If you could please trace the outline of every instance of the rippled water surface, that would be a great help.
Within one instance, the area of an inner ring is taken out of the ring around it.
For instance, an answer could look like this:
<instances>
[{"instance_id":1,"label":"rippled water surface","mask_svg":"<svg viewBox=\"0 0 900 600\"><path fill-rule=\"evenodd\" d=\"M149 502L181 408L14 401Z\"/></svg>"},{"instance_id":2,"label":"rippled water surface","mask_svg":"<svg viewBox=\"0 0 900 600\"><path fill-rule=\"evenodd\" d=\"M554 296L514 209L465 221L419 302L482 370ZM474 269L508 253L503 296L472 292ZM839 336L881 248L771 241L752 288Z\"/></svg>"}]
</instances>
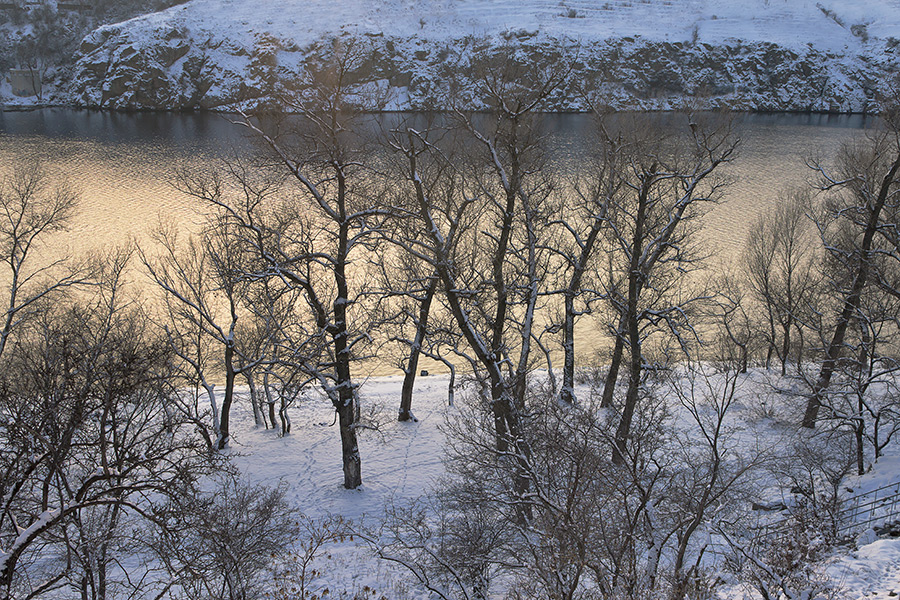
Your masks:
<instances>
[{"instance_id":1,"label":"rippled water surface","mask_svg":"<svg viewBox=\"0 0 900 600\"><path fill-rule=\"evenodd\" d=\"M51 170L67 175L82 195L81 210L72 234L87 247L97 244L116 244L141 235L160 217L191 223L196 221L195 205L172 185L175 167L211 164L250 147L243 130L221 115L124 114L56 109L0 113L0 170L20 159L38 156ZM828 161L842 142L859 135L866 121L858 116L770 114L740 117L742 143L739 155L727 170L734 180L723 203L706 216L705 239L717 255L734 255L741 248L748 224L786 185L801 184L812 176L804 160L817 155ZM585 115L550 116L555 140L562 151L577 157L586 142L582 132L589 122Z\"/></svg>"},{"instance_id":2,"label":"rippled water surface","mask_svg":"<svg viewBox=\"0 0 900 600\"><path fill-rule=\"evenodd\" d=\"M213 164L217 159L226 157L231 149L246 146L240 130L222 117L205 115L191 116L160 114L116 114L56 109L0 114L0 168L7 168L17 160L33 157L40 159L47 169L66 176L81 194L80 212L70 233L75 250L125 243L133 237L141 238L160 217L188 224L196 221L195 204L172 185L175 166Z\"/></svg>"}]
</instances>

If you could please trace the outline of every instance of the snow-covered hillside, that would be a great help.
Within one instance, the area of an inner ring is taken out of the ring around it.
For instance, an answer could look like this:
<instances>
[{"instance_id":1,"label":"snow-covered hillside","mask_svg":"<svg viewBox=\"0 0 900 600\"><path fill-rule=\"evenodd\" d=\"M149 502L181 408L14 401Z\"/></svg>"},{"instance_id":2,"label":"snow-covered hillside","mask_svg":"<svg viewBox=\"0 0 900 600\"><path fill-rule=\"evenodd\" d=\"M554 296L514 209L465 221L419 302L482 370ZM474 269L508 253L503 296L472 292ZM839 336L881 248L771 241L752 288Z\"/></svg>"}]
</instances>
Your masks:
<instances>
[{"instance_id":1,"label":"snow-covered hillside","mask_svg":"<svg viewBox=\"0 0 900 600\"><path fill-rule=\"evenodd\" d=\"M215 108L265 96L271 78L297 72L304 61L337 38L365 40L370 56L367 75L393 91L390 108L423 108L441 106L442 69L511 44L520 48L522 61L537 57L572 61L578 89L563 89L550 107L561 111L584 108L579 92L603 92L611 104L637 108L668 108L686 96L701 95L709 106L727 105L742 109L783 110L861 111L870 109L879 87L900 68L900 0L744 0L373 0L193 0L181 6L99 29L81 44L73 79L60 83L53 101L116 108Z\"/></svg>"},{"instance_id":2,"label":"snow-covered hillside","mask_svg":"<svg viewBox=\"0 0 900 600\"><path fill-rule=\"evenodd\" d=\"M162 26L186 26L196 34L227 40L248 48L266 34L304 46L327 34L342 32L447 41L469 35L496 35L503 31L523 29L550 36L575 38L586 42L613 37L637 36L656 41L686 42L692 39L696 28L699 40L716 45L735 40L750 42L771 42L796 50L812 43L817 49L834 52L858 52L864 40L850 29L862 26L872 39L900 35L900 3L896 0L745 0L737 3L732 0L346 0L338 3L331 0L194 0L186 5L129 22L127 29L136 35Z\"/></svg>"}]
</instances>

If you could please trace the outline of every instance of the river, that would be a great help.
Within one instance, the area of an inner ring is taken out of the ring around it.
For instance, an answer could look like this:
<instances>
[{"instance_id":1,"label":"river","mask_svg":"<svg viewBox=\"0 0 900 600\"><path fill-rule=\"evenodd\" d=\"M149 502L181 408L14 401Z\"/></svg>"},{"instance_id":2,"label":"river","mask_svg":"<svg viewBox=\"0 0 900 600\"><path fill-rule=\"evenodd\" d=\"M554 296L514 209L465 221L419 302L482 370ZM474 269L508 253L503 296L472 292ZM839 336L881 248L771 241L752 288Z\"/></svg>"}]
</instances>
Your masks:
<instances>
[{"instance_id":1,"label":"river","mask_svg":"<svg viewBox=\"0 0 900 600\"><path fill-rule=\"evenodd\" d=\"M245 129L230 122L229 117L217 114L115 113L61 109L46 109L24 112L0 112L0 173L6 172L16 161L38 158L52 174L66 176L81 195L80 211L61 245L72 255L97 252L107 248L146 238L148 230L161 220L192 228L201 222L196 203L172 186L175 167L196 167L210 164L247 151L252 145L245 137ZM742 140L739 155L726 169L734 182L728 189L724 201L704 216L703 244L715 260L727 262L739 258L749 226L759 213L774 202L780 189L793 185L802 185L813 177L805 161L815 156L828 165L841 144L861 135L868 120L860 116L791 114L738 115L738 129ZM556 149L577 159L587 140L582 133L588 123L586 115L555 115L548 117ZM596 344L582 338L588 347L596 348Z\"/></svg>"}]
</instances>

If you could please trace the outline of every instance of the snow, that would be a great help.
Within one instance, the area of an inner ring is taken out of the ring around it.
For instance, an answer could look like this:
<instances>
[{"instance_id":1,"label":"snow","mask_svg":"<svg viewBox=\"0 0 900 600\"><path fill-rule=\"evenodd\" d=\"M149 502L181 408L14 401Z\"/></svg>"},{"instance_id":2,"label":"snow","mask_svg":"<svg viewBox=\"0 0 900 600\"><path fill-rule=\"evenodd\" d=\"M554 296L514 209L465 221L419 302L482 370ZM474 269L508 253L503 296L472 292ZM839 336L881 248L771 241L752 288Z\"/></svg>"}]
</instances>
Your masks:
<instances>
[{"instance_id":1,"label":"snow","mask_svg":"<svg viewBox=\"0 0 900 600\"><path fill-rule=\"evenodd\" d=\"M291 484L290 498L309 517L319 517L338 514L350 519L380 514L387 499L393 497L399 501L412 500L424 494L434 480L444 474L440 451L444 438L439 428L446 415L447 378L440 376L419 377L416 401L423 402L414 408L418 422L397 422L396 415L402 384L402 377L372 377L363 386L363 423L376 429L361 428L359 432L363 469L363 486L356 490L346 490L342 484L341 446L333 408L325 398L307 397L291 410L292 433L281 439L271 430L253 429L251 414L237 416L232 442L236 462L257 482L271 484L284 480Z\"/></svg>"},{"instance_id":2,"label":"snow","mask_svg":"<svg viewBox=\"0 0 900 600\"><path fill-rule=\"evenodd\" d=\"M39 514L29 526L24 528L16 526L18 535L12 542L10 546L7 550L0 549L0 575L6 571L9 559L15 554L20 552L23 547L30 543L32 539L59 517L62 512L62 508L55 508L46 510Z\"/></svg>"},{"instance_id":3,"label":"snow","mask_svg":"<svg viewBox=\"0 0 900 600\"><path fill-rule=\"evenodd\" d=\"M321 519L338 515L358 525L374 525L388 505L401 505L426 496L445 472L442 460L445 441L442 424L455 418L460 408L446 406L448 376L444 375L418 377L413 405L418 421L396 422L396 412L402 384L400 375L367 378L360 389L364 425L376 428L360 430L363 484L357 491L342 488L340 441L332 407L322 394L310 394L291 408L293 432L280 439L273 430L255 429L246 398L238 399L233 429L233 460L252 481L269 484L288 483L288 498L309 517ZM878 539L873 532L859 536L857 549L838 546L819 568L835 590L834 600L856 600L860 598L888 598L900 590L900 539ZM396 600L430 597L417 588L408 572L379 560L364 542L356 538L332 546L316 561L320 575L315 585L335 591L370 589ZM735 404L733 449L739 453L753 449L774 452L783 451L797 435L797 428L786 422L791 400L772 393L773 376L757 369L741 382ZM857 493L895 482L900 474L900 450L891 446L867 476L850 478L845 485ZM766 480L753 483L760 500L788 500L788 493L779 489L776 481ZM732 584L719 588L719 600L743 600L757 597L744 585ZM678 427L691 427L691 419L686 413L678 416ZM578 393L587 394L585 386L579 386Z\"/></svg>"},{"instance_id":4,"label":"snow","mask_svg":"<svg viewBox=\"0 0 900 600\"><path fill-rule=\"evenodd\" d=\"M838 51L863 45L862 39L851 32L852 25L865 25L869 37L886 37L900 33L900 0L839 1L783 0L527 0L303 0L194 0L163 12L131 20L128 27L135 34L162 26L180 25L189 28L195 38L208 35L245 47L252 47L263 33L304 46L327 34L348 33L431 40L457 39L469 34L477 36L515 32L587 40L632 36L654 40L687 41L696 36L705 43L718 44L733 40L773 42L786 47L802 49L809 43L823 50Z\"/></svg>"},{"instance_id":5,"label":"snow","mask_svg":"<svg viewBox=\"0 0 900 600\"><path fill-rule=\"evenodd\" d=\"M827 571L830 578L838 583L846 598L871 598L880 599L895 598L900 591L900 539L880 539L864 545L858 550L829 566Z\"/></svg>"},{"instance_id":6,"label":"snow","mask_svg":"<svg viewBox=\"0 0 900 600\"><path fill-rule=\"evenodd\" d=\"M544 54L558 51L578 64L597 65L612 56L628 56L630 61L578 74L590 85L597 72L609 69L613 81L602 88L612 106L666 111L680 104L683 94L710 92L710 107L726 105L745 110L809 110L839 112L871 110L872 70L896 72L899 55L900 0L821 0L521 0L193 0L166 10L102 27L86 37L74 66L45 78L44 102L104 108L233 108L266 88L271 72L297 72L310 55L356 39L371 40L377 73L372 85L385 93L387 110L431 109L439 102L446 56L470 59L508 44ZM585 110L586 104L572 95L552 101L550 110ZM36 98L17 99L0 89L0 99L10 105L34 105ZM173 63L158 58L174 53Z\"/></svg>"}]
</instances>

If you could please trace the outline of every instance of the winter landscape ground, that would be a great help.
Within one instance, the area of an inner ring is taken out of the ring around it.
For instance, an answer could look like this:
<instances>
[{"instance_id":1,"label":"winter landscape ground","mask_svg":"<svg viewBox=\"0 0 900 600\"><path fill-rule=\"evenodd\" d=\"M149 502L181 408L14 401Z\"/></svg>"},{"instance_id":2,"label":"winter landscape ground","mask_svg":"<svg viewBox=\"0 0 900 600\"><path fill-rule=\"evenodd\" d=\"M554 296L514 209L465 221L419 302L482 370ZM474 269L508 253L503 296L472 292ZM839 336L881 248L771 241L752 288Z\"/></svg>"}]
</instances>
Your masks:
<instances>
[{"instance_id":1,"label":"winter landscape ground","mask_svg":"<svg viewBox=\"0 0 900 600\"><path fill-rule=\"evenodd\" d=\"M444 429L465 411L461 406L473 400L464 394L456 406L447 406L447 376L435 375L421 378L416 390L414 411L418 422L395 422L395 412L402 382L401 377L374 377L367 380L361 391L365 411L379 428L365 433L360 447L365 466L362 487L348 491L341 486L340 444L333 425L333 411L324 399L307 397L292 411L292 434L279 438L275 431L254 427L252 415L242 404L232 452L244 473L253 481L270 485L286 483L290 500L308 516L321 519L337 515L353 521L353 527L363 531L379 528L386 507L423 501L445 474L443 463L447 455ZM754 369L740 380L735 402L728 420L730 451L738 455L768 454L768 460L748 475L744 487L728 509L743 514L751 528L790 513L751 511L752 503L795 505L796 499L785 486L785 472L778 474L779 467L797 460L795 443L804 433L796 424L796 399L775 392L787 383L763 369ZM900 592L900 538L875 537L870 530L857 529L852 539L828 552L815 570L814 594L799 597L856 600L865 598L888 599ZM310 583L313 594L329 588L336 597L352 597L368 588L390 599L430 598L408 570L376 558L370 544L350 539L324 546L314 562L319 573ZM710 544L709 569L724 581L713 597L725 600L758 598L758 592L722 567L723 556L735 553L721 537L701 535L701 544ZM841 485L842 498L897 482L900 471L900 454L895 446L864 476L849 476ZM680 406L673 406L673 420L689 434L693 425ZM586 399L595 391L586 383L579 386L579 396Z\"/></svg>"},{"instance_id":2,"label":"winter landscape ground","mask_svg":"<svg viewBox=\"0 0 900 600\"><path fill-rule=\"evenodd\" d=\"M82 193L37 159L0 168L0 600L80 598L84 600L427 600L851 600L900 594L900 82L900 0L853 2L789 0L551 0L269 1L195 0L90 31L64 61L34 42L39 23L2 22L19 67L46 78L40 94L13 97L5 82L1 100L20 109L55 104L126 110L227 110L256 148L219 163L172 164L170 185L197 208L189 227L160 219L141 240L81 257L58 251L54 241L75 223ZM872 112L880 115L831 156L809 153L807 184L770 191L771 205L752 218L729 266L703 232L706 215L728 197L729 165L740 158L741 140L732 113L731 109ZM583 155L560 157L548 141L545 113L588 109ZM576 339L589 328L598 338L589 356L576 354ZM39 6L48 21L74 7L53 1ZM413 109L379 123L371 112ZM401 367L406 377L383 376L387 365Z\"/></svg>"},{"instance_id":3,"label":"winter landscape ground","mask_svg":"<svg viewBox=\"0 0 900 600\"><path fill-rule=\"evenodd\" d=\"M244 120L269 151L220 163L193 161L171 179L197 210L194 231L160 221L140 244L58 259L52 242L76 217L78 193L35 163L16 164L3 178L6 321L0 329L0 565L0 598L351 599L425 600L626 599L730 600L891 598L900 584L897 320L900 116L888 108L869 131L841 137L841 149L820 166L818 195L811 186L775 191L772 204L753 218L728 271L699 226L731 178L716 176L740 144L728 114L596 114L594 146L576 161L546 152L542 115L454 113L432 121L418 114L373 133L370 117L341 102L324 109L312 99L296 105L307 113L273 122L298 126L263 138L271 114ZM599 340L591 353L574 356L574 318ZM486 87L508 99L541 97L542 87ZM383 377L386 364L422 373L408 396L401 377ZM363 153L374 135L385 135L390 152ZM344 98L344 88L326 78L318 91ZM293 130L313 146L287 146ZM586 239L597 239L596 254L583 255ZM581 263L584 286L569 284ZM434 360L414 364L416 348ZM457 377L450 406L451 365Z\"/></svg>"}]
</instances>

